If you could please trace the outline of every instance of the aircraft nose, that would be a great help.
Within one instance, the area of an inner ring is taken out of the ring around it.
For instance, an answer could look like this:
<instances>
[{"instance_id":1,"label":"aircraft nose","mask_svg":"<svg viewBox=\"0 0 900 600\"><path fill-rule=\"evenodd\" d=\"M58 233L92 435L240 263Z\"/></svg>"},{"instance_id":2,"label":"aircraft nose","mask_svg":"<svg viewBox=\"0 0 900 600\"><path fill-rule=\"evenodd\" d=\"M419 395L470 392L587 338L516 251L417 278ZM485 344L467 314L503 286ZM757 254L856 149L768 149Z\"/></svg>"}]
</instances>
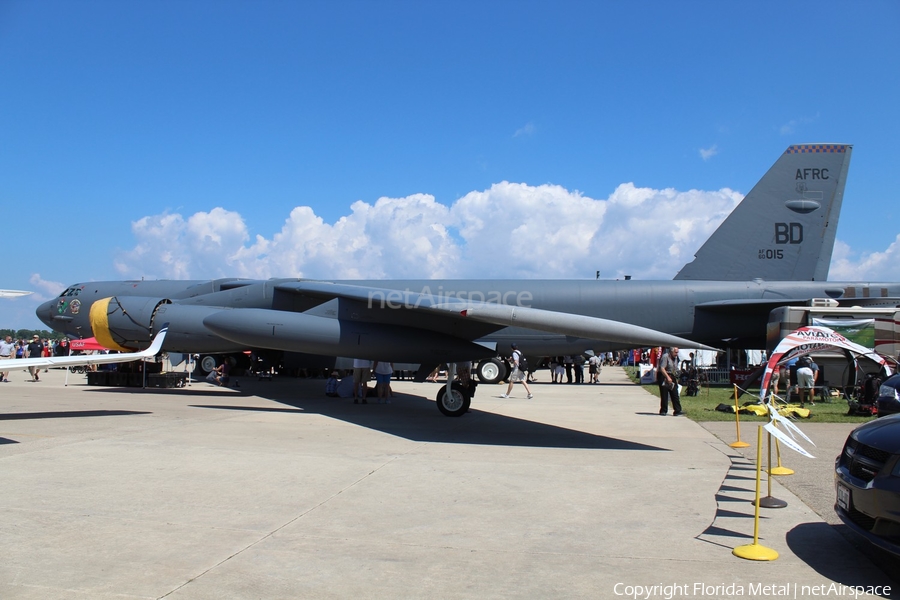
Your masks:
<instances>
[{"instance_id":1,"label":"aircraft nose","mask_svg":"<svg viewBox=\"0 0 900 600\"><path fill-rule=\"evenodd\" d=\"M46 325L50 328L55 330L66 321L54 319L57 317L57 307L58 303L57 299L53 299L42 304L36 309L36 316Z\"/></svg>"},{"instance_id":2,"label":"aircraft nose","mask_svg":"<svg viewBox=\"0 0 900 600\"><path fill-rule=\"evenodd\" d=\"M81 322L80 302L73 307L72 303L62 298L56 298L41 304L36 310L36 316L53 331L75 337L82 337L85 323Z\"/></svg>"}]
</instances>

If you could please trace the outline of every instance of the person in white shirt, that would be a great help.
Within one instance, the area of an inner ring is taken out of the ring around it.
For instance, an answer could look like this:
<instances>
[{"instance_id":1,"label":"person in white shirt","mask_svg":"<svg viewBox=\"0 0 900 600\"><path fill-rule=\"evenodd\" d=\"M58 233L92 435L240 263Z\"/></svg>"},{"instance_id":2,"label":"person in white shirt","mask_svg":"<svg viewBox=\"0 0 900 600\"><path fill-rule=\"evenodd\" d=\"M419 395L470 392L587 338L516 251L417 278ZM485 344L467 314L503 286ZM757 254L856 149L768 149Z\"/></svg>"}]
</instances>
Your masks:
<instances>
[{"instance_id":1,"label":"person in white shirt","mask_svg":"<svg viewBox=\"0 0 900 600\"><path fill-rule=\"evenodd\" d=\"M526 377L525 370L519 367L523 361L522 354L518 349L515 343L510 345L513 351L511 356L512 366L512 372L510 375L508 388L506 393L501 395L502 398L508 398L513 389L514 383L519 381L523 385L527 393L528 400L534 397L526 381Z\"/></svg>"},{"instance_id":2,"label":"person in white shirt","mask_svg":"<svg viewBox=\"0 0 900 600\"><path fill-rule=\"evenodd\" d=\"M0 360L14 359L16 352L16 346L11 336L6 336L5 340L0 341ZM5 370L0 373L0 382L9 382L8 378L9 372Z\"/></svg>"}]
</instances>

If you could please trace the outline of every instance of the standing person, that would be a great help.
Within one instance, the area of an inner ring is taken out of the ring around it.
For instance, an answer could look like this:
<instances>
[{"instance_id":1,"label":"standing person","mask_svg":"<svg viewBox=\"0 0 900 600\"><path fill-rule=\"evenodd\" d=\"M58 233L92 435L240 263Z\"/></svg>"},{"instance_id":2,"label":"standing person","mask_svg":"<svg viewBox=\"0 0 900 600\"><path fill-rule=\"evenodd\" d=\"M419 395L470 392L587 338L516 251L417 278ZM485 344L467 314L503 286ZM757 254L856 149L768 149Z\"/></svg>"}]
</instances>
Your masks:
<instances>
[{"instance_id":1,"label":"standing person","mask_svg":"<svg viewBox=\"0 0 900 600\"><path fill-rule=\"evenodd\" d=\"M33 337L32 342L26 348L28 358L40 358L43 356L44 346L39 336L35 334ZM40 367L29 367L29 371L31 374L35 383L40 381L39 377Z\"/></svg>"},{"instance_id":2,"label":"standing person","mask_svg":"<svg viewBox=\"0 0 900 600\"><path fill-rule=\"evenodd\" d=\"M377 401L379 404L383 403L390 403L390 383L393 372L393 363L384 361L375 361L373 365L373 369L376 379L376 389Z\"/></svg>"},{"instance_id":3,"label":"standing person","mask_svg":"<svg viewBox=\"0 0 900 600\"><path fill-rule=\"evenodd\" d=\"M554 371L556 375L555 383L563 383L563 378L564 372L563 357L556 357L556 364L554 368Z\"/></svg>"},{"instance_id":4,"label":"standing person","mask_svg":"<svg viewBox=\"0 0 900 600\"><path fill-rule=\"evenodd\" d=\"M566 384L573 384L573 370L574 360L572 356L567 355L563 357L563 362L566 375Z\"/></svg>"},{"instance_id":5,"label":"standing person","mask_svg":"<svg viewBox=\"0 0 900 600\"><path fill-rule=\"evenodd\" d=\"M581 354L573 356L573 364L574 380L575 384L584 384L584 370L583 372L584 358Z\"/></svg>"},{"instance_id":6,"label":"standing person","mask_svg":"<svg viewBox=\"0 0 900 600\"><path fill-rule=\"evenodd\" d=\"M601 365L602 361L599 356L595 355L589 358L589 372L591 380L590 383L593 384L599 384L599 377L601 370Z\"/></svg>"},{"instance_id":7,"label":"standing person","mask_svg":"<svg viewBox=\"0 0 900 600\"><path fill-rule=\"evenodd\" d=\"M669 399L671 399L674 412L674 416L680 416L684 414L681 405L678 392L677 375L678 356L679 348L673 347L659 358L657 370L657 379L659 387L660 399L660 407L659 414L665 416L668 412L668 407Z\"/></svg>"},{"instance_id":8,"label":"standing person","mask_svg":"<svg viewBox=\"0 0 900 600\"><path fill-rule=\"evenodd\" d=\"M506 394L501 394L500 398L508 398L513 389L514 382L521 382L527 393L528 400L534 397L525 379L525 372L527 369L522 353L518 350L516 343L511 344L512 352L511 358L512 364L512 372L510 375L508 388Z\"/></svg>"},{"instance_id":9,"label":"standing person","mask_svg":"<svg viewBox=\"0 0 900 600\"><path fill-rule=\"evenodd\" d=\"M808 395L810 404L814 406L813 397L816 374L812 368L814 364L809 355L803 355L797 362L796 376L797 378L798 390L801 408L804 407L806 398Z\"/></svg>"},{"instance_id":10,"label":"standing person","mask_svg":"<svg viewBox=\"0 0 900 600\"><path fill-rule=\"evenodd\" d=\"M5 340L0 341L0 361L4 360L13 359L15 358L16 350L16 346L11 336L7 335ZM0 382L9 382L8 378L9 370L5 370L0 373ZM4 364L4 368L8 365Z\"/></svg>"},{"instance_id":11,"label":"standing person","mask_svg":"<svg viewBox=\"0 0 900 600\"><path fill-rule=\"evenodd\" d=\"M53 353L54 356L70 356L70 349L69 344L67 338L63 338L54 346Z\"/></svg>"},{"instance_id":12,"label":"standing person","mask_svg":"<svg viewBox=\"0 0 900 600\"><path fill-rule=\"evenodd\" d=\"M353 394L354 404L358 404L361 398L362 404L367 404L366 396L368 390L367 383L369 379L372 363L372 361L361 359L353 359Z\"/></svg>"}]
</instances>

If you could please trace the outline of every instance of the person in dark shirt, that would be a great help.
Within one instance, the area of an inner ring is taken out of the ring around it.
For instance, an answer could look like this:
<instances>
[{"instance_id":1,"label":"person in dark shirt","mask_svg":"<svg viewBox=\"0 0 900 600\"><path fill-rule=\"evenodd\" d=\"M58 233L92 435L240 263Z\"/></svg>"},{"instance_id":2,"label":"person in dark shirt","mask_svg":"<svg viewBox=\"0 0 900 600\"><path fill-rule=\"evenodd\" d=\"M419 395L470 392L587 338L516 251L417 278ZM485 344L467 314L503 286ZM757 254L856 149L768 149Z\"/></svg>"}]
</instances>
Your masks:
<instances>
[{"instance_id":1,"label":"person in dark shirt","mask_svg":"<svg viewBox=\"0 0 900 600\"><path fill-rule=\"evenodd\" d=\"M39 358L43 356L44 346L38 335L34 335L31 343L28 344L27 348L28 358ZM29 371L31 374L35 383L40 381L39 375L40 367L29 367Z\"/></svg>"},{"instance_id":2,"label":"person in dark shirt","mask_svg":"<svg viewBox=\"0 0 900 600\"><path fill-rule=\"evenodd\" d=\"M67 338L64 338L55 345L53 352L54 356L68 356L70 353L70 349L69 344Z\"/></svg>"},{"instance_id":3,"label":"person in dark shirt","mask_svg":"<svg viewBox=\"0 0 900 600\"><path fill-rule=\"evenodd\" d=\"M669 400L671 400L674 412L674 416L681 416L685 413L683 413L678 390L677 371L679 349L676 347L672 347L660 357L657 368L657 380L659 388L660 398L660 406L659 415L667 415L668 409Z\"/></svg>"}]
</instances>

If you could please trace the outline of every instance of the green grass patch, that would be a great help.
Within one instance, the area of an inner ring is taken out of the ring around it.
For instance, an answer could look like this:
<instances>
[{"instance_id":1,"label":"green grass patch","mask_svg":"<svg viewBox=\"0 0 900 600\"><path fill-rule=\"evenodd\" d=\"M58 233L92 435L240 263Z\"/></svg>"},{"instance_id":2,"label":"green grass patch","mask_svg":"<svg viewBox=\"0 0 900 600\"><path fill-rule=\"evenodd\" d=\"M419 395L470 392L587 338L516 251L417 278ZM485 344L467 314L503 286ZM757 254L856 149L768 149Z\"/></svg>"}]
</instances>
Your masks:
<instances>
[{"instance_id":1,"label":"green grass patch","mask_svg":"<svg viewBox=\"0 0 900 600\"><path fill-rule=\"evenodd\" d=\"M734 405L734 387L701 387L698 397L680 396L682 407L688 418L697 421L734 421L735 417L734 413L728 413L714 410L720 404ZM848 402L842 398L835 398L829 402L816 401L815 406L805 405L810 411L809 419L798 419L798 422L838 423L864 423L876 417L848 416ZM759 387L742 394L738 401L739 406L749 402L754 402L758 399ZM767 418L741 412L739 420L751 422L767 422ZM657 385L642 385L648 393L658 398L659 394ZM631 379L637 384L637 370L633 367L626 367L626 371Z\"/></svg>"}]
</instances>

